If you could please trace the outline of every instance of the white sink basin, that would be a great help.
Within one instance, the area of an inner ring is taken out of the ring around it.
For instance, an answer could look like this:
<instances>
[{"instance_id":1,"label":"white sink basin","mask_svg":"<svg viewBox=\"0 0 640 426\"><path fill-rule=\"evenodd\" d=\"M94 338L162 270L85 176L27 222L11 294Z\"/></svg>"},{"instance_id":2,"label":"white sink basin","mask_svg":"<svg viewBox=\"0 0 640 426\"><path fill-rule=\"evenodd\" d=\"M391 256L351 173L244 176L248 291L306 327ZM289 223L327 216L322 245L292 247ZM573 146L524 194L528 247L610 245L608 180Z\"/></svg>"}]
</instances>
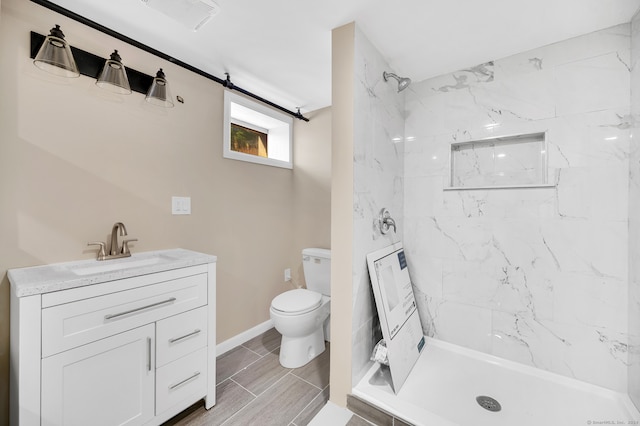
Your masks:
<instances>
[{"instance_id":1,"label":"white sink basin","mask_svg":"<svg viewBox=\"0 0 640 426\"><path fill-rule=\"evenodd\" d=\"M140 259L132 258L124 258L101 261L96 265L79 267L70 269L75 275L82 276L114 271L153 265L159 263L162 259L158 256Z\"/></svg>"}]
</instances>

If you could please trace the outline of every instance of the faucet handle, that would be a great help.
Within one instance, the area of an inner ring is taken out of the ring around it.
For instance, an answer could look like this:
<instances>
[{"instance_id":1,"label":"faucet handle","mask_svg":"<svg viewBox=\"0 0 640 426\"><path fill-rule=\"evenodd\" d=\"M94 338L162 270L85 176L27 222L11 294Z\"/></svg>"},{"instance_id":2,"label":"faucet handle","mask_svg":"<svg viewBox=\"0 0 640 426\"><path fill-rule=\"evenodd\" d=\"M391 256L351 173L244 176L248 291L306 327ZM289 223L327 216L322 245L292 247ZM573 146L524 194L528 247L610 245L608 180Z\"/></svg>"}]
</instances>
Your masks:
<instances>
[{"instance_id":1,"label":"faucet handle","mask_svg":"<svg viewBox=\"0 0 640 426\"><path fill-rule=\"evenodd\" d=\"M396 232L396 225L395 221L391 216L389 212L385 207L380 212L378 218L378 224L380 231L383 235L388 233L392 226L395 234Z\"/></svg>"},{"instance_id":2,"label":"faucet handle","mask_svg":"<svg viewBox=\"0 0 640 426\"><path fill-rule=\"evenodd\" d=\"M130 255L131 253L128 244L130 242L138 241L138 239L136 238L132 238L130 239L124 239L122 243L122 247L121 254L126 255Z\"/></svg>"},{"instance_id":3,"label":"faucet handle","mask_svg":"<svg viewBox=\"0 0 640 426\"><path fill-rule=\"evenodd\" d=\"M90 242L86 244L89 246L94 245L98 245L101 247L100 248L97 255L97 260L104 260L106 257L106 253L105 248L106 250L106 244L103 242L98 241L96 242Z\"/></svg>"}]
</instances>

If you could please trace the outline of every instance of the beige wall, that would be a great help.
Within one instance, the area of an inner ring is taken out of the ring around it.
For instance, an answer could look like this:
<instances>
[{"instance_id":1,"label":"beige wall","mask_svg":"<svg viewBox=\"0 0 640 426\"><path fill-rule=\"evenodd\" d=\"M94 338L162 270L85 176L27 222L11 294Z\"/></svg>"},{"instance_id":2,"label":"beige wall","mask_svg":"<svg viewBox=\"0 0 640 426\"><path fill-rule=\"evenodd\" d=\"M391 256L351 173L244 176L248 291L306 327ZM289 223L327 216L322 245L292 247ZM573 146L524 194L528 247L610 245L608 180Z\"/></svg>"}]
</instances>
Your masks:
<instances>
[{"instance_id":1,"label":"beige wall","mask_svg":"<svg viewBox=\"0 0 640 426\"><path fill-rule=\"evenodd\" d=\"M331 109L329 107L304 115L311 120L307 123L299 121L294 122L295 142L292 194L293 198L293 230L289 231L288 237L293 238L292 251L290 255L292 274L292 287L304 287L304 281L301 257L301 249L310 247L331 248L331 149Z\"/></svg>"},{"instance_id":2,"label":"beige wall","mask_svg":"<svg viewBox=\"0 0 640 426\"><path fill-rule=\"evenodd\" d=\"M114 221L125 222L130 236L139 238L132 252L181 247L218 255L218 343L269 319L269 303L274 296L292 287L283 281L283 269L300 270L300 248L313 245L328 246L330 223L330 109L314 112L311 123L295 122L294 133L295 166L294 171L222 159L222 86L24 0L2 0L0 35L0 236L0 425L8 423L9 286L6 269L47 263L94 258L96 249L85 247L88 241L105 240ZM35 68L28 57L29 30L45 33L55 24L60 24L72 45L105 57L117 47L126 65L151 75L162 66L175 94L184 97L185 103L167 111L146 106L140 93L114 98L98 88L85 76L61 84ZM192 197L192 215L172 216L169 201L175 195Z\"/></svg>"},{"instance_id":3,"label":"beige wall","mask_svg":"<svg viewBox=\"0 0 640 426\"><path fill-rule=\"evenodd\" d=\"M332 260L331 282L332 300L332 313L331 317L332 339L330 382L331 388L331 401L341 406L346 406L346 395L351 393L352 311L353 214L354 128L354 50L355 24L351 23L333 30L332 37L332 149L331 230Z\"/></svg>"}]
</instances>

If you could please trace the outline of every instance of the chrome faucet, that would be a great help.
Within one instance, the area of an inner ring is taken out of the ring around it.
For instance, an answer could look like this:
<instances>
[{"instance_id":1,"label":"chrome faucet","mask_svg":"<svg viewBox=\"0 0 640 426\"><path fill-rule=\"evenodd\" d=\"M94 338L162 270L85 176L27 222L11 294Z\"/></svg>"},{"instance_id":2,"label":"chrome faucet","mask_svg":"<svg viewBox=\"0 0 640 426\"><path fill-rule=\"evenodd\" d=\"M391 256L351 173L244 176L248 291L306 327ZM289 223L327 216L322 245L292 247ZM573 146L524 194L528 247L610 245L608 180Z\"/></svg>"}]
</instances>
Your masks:
<instances>
[{"instance_id":1,"label":"chrome faucet","mask_svg":"<svg viewBox=\"0 0 640 426\"><path fill-rule=\"evenodd\" d=\"M118 244L118 234L123 237L128 235L124 223L118 222L113 225L111 236L111 241L108 255L106 252L106 244L100 241L94 242L89 242L88 245L99 245L100 247L97 256L98 261L126 257L132 256L128 244L130 242L137 241L136 238L123 239L121 249Z\"/></svg>"}]
</instances>

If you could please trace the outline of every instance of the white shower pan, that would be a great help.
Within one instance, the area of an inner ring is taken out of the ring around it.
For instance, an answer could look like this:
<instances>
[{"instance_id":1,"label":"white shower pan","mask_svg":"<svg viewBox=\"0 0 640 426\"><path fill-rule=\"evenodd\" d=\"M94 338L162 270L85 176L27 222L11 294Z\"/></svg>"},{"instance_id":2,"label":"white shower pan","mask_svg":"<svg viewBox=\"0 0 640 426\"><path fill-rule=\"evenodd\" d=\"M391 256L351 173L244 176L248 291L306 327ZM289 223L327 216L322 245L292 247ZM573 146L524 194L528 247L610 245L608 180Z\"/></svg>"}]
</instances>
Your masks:
<instances>
[{"instance_id":1,"label":"white shower pan","mask_svg":"<svg viewBox=\"0 0 640 426\"><path fill-rule=\"evenodd\" d=\"M529 426L554 425L639 424L640 416L627 395L535 368L434 339L427 339L427 343L419 359L401 390L395 395L389 384L388 370L384 371L377 365L373 365L353 390L355 396L395 416L418 426ZM501 407L500 411L494 412L481 407L475 399L479 396L488 396L498 401Z\"/></svg>"}]
</instances>

